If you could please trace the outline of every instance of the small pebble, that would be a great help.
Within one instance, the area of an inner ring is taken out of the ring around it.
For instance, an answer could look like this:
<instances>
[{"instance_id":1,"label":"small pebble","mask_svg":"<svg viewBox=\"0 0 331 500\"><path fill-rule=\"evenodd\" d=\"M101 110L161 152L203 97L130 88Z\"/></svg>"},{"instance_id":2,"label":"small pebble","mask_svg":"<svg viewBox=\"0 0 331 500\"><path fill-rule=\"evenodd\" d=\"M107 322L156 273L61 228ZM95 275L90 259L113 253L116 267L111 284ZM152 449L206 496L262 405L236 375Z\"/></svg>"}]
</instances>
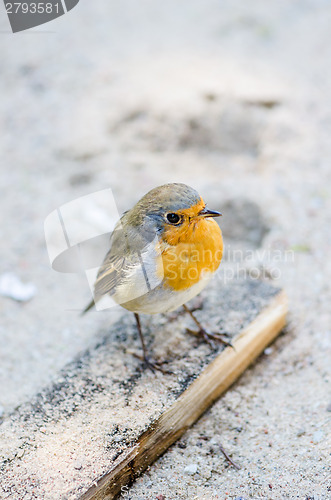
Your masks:
<instances>
[{"instance_id":1,"label":"small pebble","mask_svg":"<svg viewBox=\"0 0 331 500\"><path fill-rule=\"evenodd\" d=\"M79 470L81 470L83 467L82 463L77 461L76 463L75 461L74 468L74 469Z\"/></svg>"},{"instance_id":2,"label":"small pebble","mask_svg":"<svg viewBox=\"0 0 331 500\"><path fill-rule=\"evenodd\" d=\"M305 433L305 429L302 428L298 430L297 433L297 437L300 437L304 435Z\"/></svg>"},{"instance_id":3,"label":"small pebble","mask_svg":"<svg viewBox=\"0 0 331 500\"><path fill-rule=\"evenodd\" d=\"M37 290L34 284L30 283L24 283L13 273L8 272L0 275L0 295L8 297L20 302L24 302L29 300L36 295Z\"/></svg>"},{"instance_id":4,"label":"small pebble","mask_svg":"<svg viewBox=\"0 0 331 500\"><path fill-rule=\"evenodd\" d=\"M319 430L317 431L315 431L313 435L313 443L316 444L323 440L324 435L323 431Z\"/></svg>"},{"instance_id":5,"label":"small pebble","mask_svg":"<svg viewBox=\"0 0 331 500\"><path fill-rule=\"evenodd\" d=\"M23 458L23 457L25 453L25 449L21 449L17 452L16 457L16 458L20 459Z\"/></svg>"},{"instance_id":6,"label":"small pebble","mask_svg":"<svg viewBox=\"0 0 331 500\"><path fill-rule=\"evenodd\" d=\"M273 352L273 348L271 347L269 347L264 350L264 354L268 356L272 354Z\"/></svg>"},{"instance_id":7,"label":"small pebble","mask_svg":"<svg viewBox=\"0 0 331 500\"><path fill-rule=\"evenodd\" d=\"M327 407L327 411L330 412L331 412L331 401Z\"/></svg>"},{"instance_id":8,"label":"small pebble","mask_svg":"<svg viewBox=\"0 0 331 500\"><path fill-rule=\"evenodd\" d=\"M187 466L186 466L184 470L184 472L190 475L194 475L197 471L198 469L198 465L196 464L191 464Z\"/></svg>"},{"instance_id":9,"label":"small pebble","mask_svg":"<svg viewBox=\"0 0 331 500\"><path fill-rule=\"evenodd\" d=\"M117 435L113 437L113 441L117 443L121 442L122 440L123 442L123 436L121 435Z\"/></svg>"}]
</instances>

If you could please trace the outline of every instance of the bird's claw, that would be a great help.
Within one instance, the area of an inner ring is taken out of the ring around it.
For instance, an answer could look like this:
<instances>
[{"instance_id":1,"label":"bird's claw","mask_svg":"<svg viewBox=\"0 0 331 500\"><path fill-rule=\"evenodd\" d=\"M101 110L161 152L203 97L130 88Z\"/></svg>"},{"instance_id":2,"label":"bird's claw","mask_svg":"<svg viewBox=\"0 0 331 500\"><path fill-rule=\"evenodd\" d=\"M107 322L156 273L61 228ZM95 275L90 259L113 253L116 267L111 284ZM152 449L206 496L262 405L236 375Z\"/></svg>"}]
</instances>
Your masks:
<instances>
[{"instance_id":1,"label":"bird's claw","mask_svg":"<svg viewBox=\"0 0 331 500\"><path fill-rule=\"evenodd\" d=\"M169 370L165 370L162 366L165 362L162 362L154 361L150 359L146 356L141 356L135 353L132 354L138 359L142 361L146 366L148 368L154 373L156 372L154 371L159 371L163 373L164 374L172 374L175 373Z\"/></svg>"},{"instance_id":2,"label":"bird's claw","mask_svg":"<svg viewBox=\"0 0 331 500\"><path fill-rule=\"evenodd\" d=\"M225 345L233 348L233 345L231 341L228 337L227 334L213 333L207 331L206 329L202 328L196 331L195 331L188 328L186 330L187 332L196 336L201 336L214 350L215 346L215 345L213 341L217 341L222 343Z\"/></svg>"}]
</instances>

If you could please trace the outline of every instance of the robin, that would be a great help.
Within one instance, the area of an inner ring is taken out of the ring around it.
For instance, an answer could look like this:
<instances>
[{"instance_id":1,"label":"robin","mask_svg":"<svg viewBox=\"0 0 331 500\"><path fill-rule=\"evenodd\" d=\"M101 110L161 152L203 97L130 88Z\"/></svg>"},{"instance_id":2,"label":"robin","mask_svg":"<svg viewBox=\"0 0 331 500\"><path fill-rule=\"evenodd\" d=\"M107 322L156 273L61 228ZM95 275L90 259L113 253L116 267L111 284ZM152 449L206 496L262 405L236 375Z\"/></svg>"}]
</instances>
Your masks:
<instances>
[{"instance_id":1,"label":"robin","mask_svg":"<svg viewBox=\"0 0 331 500\"><path fill-rule=\"evenodd\" d=\"M139 314L143 313L147 314L166 313L183 306L190 315L198 327L198 332L190 332L203 336L206 341L218 340L229 345L223 335L211 333L204 329L191 311L185 304L202 291L218 268L222 259L223 243L221 229L213 218L220 216L219 212L208 209L202 198L193 188L181 183L171 183L154 188L141 198L132 209L124 213L115 227L110 240L110 248L98 272L94 288L94 298L83 312L87 311L103 297L109 295L117 304L134 313L143 351L143 360L150 369L164 371L158 362L154 362L149 358L143 336Z\"/></svg>"}]
</instances>

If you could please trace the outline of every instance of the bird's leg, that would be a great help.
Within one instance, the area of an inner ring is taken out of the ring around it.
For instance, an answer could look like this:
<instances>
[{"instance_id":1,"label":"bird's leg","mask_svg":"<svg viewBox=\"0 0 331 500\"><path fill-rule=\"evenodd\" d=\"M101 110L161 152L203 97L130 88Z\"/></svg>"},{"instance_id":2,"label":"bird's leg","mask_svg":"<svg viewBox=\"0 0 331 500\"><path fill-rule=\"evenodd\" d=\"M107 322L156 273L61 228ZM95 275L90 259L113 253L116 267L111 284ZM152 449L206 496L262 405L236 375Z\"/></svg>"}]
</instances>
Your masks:
<instances>
[{"instance_id":1,"label":"bird's leg","mask_svg":"<svg viewBox=\"0 0 331 500\"><path fill-rule=\"evenodd\" d=\"M230 340L228 339L226 334L220 334L208 332L205 328L203 328L201 324L193 314L191 310L184 304L183 307L185 311L189 314L197 326L198 327L198 331L194 331L190 329L187 328L187 332L195 335L202 336L206 342L207 342L214 348L213 340L215 340L221 342L227 346L231 346L232 348L232 344Z\"/></svg>"},{"instance_id":2,"label":"bird's leg","mask_svg":"<svg viewBox=\"0 0 331 500\"><path fill-rule=\"evenodd\" d=\"M135 312L134 314L136 321L138 331L141 342L143 352L143 356L142 357L136 354L134 354L134 356L143 361L149 369L153 372L156 370L160 371L165 374L170 374L173 372L164 370L161 366L162 363L152 361L149 358L144 338L142 331L140 319L139 315Z\"/></svg>"}]
</instances>

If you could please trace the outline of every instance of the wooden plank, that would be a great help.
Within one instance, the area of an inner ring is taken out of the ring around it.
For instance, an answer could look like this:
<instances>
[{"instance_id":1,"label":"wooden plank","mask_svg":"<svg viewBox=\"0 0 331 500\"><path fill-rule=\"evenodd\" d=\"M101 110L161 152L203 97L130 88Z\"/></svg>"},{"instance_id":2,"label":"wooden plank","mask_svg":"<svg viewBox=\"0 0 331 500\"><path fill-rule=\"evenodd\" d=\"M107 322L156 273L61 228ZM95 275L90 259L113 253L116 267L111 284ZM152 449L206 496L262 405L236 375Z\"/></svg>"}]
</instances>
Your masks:
<instances>
[{"instance_id":1,"label":"wooden plank","mask_svg":"<svg viewBox=\"0 0 331 500\"><path fill-rule=\"evenodd\" d=\"M58 498L80 499L85 493L86 498L114 498L123 485L127 485L191 425L199 416L240 374L249 363L280 330L284 321L285 311L279 310L280 292L268 283L249 279L235 279L223 286L215 279L204 298L202 309L196 312L197 318L214 331L227 331L237 350L224 350L224 346L218 343L212 348L205 342L187 334L185 329L194 325L186 313L175 318L159 316L142 318L149 350L156 360L168 360L172 375L155 374L143 369L141 362L131 355L140 350L139 339L132 316L126 313L109 329L108 314L100 317L97 312L74 321L86 322L85 328L94 328L99 338L94 345L63 368L49 385L0 420L0 469L2 474L0 486L0 498L30 498L30 493L45 500L53 500L55 490ZM104 318L102 330L95 328L95 321ZM256 343L255 335L261 333L261 345ZM265 327L260 323L264 317L266 321ZM250 340L250 327L254 335Z\"/></svg>"},{"instance_id":2,"label":"wooden plank","mask_svg":"<svg viewBox=\"0 0 331 500\"><path fill-rule=\"evenodd\" d=\"M128 451L123 453L114 464L110 471L101 477L86 493L81 496L81 500L90 500L113 499L121 492L121 488L129 484L153 462L191 426L214 401L220 397L238 378L245 370L277 336L285 325L288 308L286 293L282 291L273 298L269 306L262 311L255 319L233 339L233 348L229 347L222 351L203 371L200 375L182 394L173 405L160 416L139 438L134 446Z\"/></svg>"}]
</instances>

